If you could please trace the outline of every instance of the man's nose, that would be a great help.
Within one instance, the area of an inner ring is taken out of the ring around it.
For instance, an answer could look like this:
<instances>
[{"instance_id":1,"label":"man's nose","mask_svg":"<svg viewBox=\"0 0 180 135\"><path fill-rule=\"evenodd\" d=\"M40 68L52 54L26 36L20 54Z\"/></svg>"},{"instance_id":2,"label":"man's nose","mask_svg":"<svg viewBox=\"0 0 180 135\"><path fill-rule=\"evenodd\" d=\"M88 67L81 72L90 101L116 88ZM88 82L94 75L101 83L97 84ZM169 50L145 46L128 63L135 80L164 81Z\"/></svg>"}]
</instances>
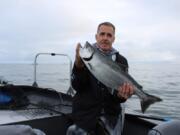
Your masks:
<instances>
[{"instance_id":1,"label":"man's nose","mask_svg":"<svg viewBox=\"0 0 180 135\"><path fill-rule=\"evenodd\" d=\"M104 34L103 39L106 40L108 39L108 35L106 34Z\"/></svg>"}]
</instances>

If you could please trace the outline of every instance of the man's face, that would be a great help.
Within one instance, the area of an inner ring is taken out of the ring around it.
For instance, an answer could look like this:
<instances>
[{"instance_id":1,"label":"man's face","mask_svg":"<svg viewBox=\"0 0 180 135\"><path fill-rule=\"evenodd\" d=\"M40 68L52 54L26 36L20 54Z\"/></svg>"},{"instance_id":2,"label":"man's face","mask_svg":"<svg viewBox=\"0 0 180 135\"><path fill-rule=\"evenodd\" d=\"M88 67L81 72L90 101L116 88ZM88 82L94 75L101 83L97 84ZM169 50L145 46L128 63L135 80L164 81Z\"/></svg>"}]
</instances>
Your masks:
<instances>
[{"instance_id":1,"label":"man's face","mask_svg":"<svg viewBox=\"0 0 180 135\"><path fill-rule=\"evenodd\" d=\"M112 45L115 39L115 34L113 28L111 26L101 25L98 31L97 30L96 39L97 43L100 48L104 51L110 51L112 49Z\"/></svg>"}]
</instances>

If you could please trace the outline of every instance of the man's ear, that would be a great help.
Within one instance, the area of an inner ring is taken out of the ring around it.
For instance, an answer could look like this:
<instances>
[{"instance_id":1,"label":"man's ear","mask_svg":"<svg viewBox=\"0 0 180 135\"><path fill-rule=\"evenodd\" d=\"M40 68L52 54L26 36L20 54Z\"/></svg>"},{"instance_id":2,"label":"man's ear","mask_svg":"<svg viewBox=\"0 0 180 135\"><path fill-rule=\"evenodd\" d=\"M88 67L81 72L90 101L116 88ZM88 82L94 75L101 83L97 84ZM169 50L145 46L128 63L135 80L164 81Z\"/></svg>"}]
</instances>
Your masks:
<instances>
[{"instance_id":1,"label":"man's ear","mask_svg":"<svg viewBox=\"0 0 180 135\"><path fill-rule=\"evenodd\" d=\"M97 34L95 34L95 38L97 41Z\"/></svg>"},{"instance_id":2,"label":"man's ear","mask_svg":"<svg viewBox=\"0 0 180 135\"><path fill-rule=\"evenodd\" d=\"M115 40L115 35L113 38L113 43Z\"/></svg>"}]
</instances>

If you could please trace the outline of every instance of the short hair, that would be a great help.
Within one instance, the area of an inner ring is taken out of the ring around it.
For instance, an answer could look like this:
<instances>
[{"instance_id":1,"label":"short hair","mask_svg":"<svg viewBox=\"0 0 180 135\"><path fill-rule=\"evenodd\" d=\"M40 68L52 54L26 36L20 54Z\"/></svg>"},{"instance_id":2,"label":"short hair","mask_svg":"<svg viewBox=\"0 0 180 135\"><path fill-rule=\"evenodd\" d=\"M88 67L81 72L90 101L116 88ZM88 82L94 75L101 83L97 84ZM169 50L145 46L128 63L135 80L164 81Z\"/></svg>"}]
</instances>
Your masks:
<instances>
[{"instance_id":1,"label":"short hair","mask_svg":"<svg viewBox=\"0 0 180 135\"><path fill-rule=\"evenodd\" d=\"M98 26L97 33L102 25L111 26L113 29L115 34L115 27L112 23L108 22L102 22L104 23L100 23Z\"/></svg>"}]
</instances>

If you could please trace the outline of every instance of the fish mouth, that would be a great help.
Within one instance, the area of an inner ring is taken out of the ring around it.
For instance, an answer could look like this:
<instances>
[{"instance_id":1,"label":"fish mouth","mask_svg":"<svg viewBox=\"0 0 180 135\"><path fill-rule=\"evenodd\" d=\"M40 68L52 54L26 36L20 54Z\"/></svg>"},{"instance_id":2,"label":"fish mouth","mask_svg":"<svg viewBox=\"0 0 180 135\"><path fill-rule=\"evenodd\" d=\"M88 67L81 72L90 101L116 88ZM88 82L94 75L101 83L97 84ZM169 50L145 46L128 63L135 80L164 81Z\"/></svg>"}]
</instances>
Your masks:
<instances>
[{"instance_id":1,"label":"fish mouth","mask_svg":"<svg viewBox=\"0 0 180 135\"><path fill-rule=\"evenodd\" d=\"M90 57L84 57L83 59L86 61L90 61L93 57L94 51Z\"/></svg>"},{"instance_id":2,"label":"fish mouth","mask_svg":"<svg viewBox=\"0 0 180 135\"><path fill-rule=\"evenodd\" d=\"M80 55L82 59L86 61L90 61L92 59L95 52L93 48L90 43L86 42L86 44L82 47L80 49Z\"/></svg>"}]
</instances>

